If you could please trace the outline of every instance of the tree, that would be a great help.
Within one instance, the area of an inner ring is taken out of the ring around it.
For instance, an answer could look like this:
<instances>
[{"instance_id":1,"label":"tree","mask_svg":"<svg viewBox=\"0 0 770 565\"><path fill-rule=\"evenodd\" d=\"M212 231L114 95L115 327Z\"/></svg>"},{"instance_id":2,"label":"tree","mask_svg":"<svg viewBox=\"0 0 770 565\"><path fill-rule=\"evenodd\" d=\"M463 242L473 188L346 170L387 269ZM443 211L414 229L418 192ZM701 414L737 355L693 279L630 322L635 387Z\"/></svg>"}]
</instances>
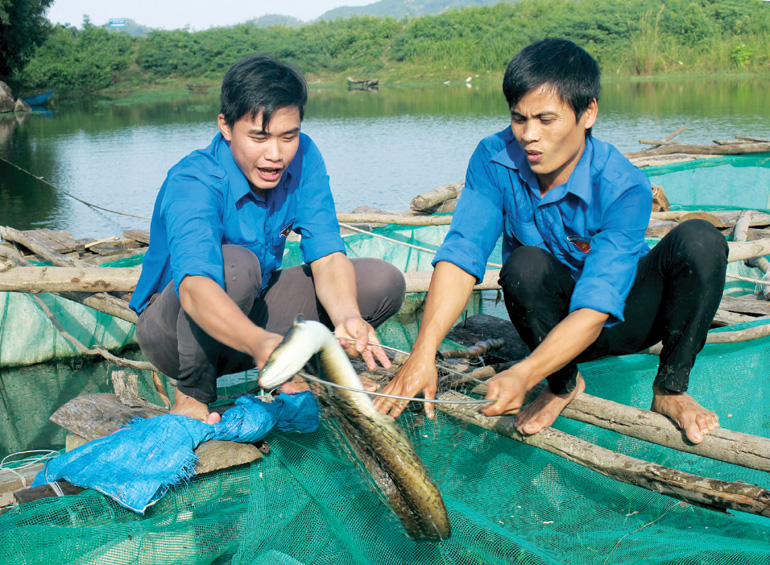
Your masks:
<instances>
[{"instance_id":1,"label":"tree","mask_svg":"<svg viewBox=\"0 0 770 565\"><path fill-rule=\"evenodd\" d=\"M35 50L46 38L51 26L45 16L48 7L52 4L53 0L0 0L0 79L7 80L12 73L20 71L32 56Z\"/></svg>"}]
</instances>

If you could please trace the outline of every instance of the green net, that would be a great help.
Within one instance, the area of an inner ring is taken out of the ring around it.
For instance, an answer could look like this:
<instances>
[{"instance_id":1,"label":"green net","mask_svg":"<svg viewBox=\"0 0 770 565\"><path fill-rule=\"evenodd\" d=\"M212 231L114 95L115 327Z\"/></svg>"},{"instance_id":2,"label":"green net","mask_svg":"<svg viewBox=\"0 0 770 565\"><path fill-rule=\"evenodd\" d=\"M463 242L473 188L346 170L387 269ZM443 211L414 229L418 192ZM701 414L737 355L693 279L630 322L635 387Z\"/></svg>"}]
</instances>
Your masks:
<instances>
[{"instance_id":1,"label":"green net","mask_svg":"<svg viewBox=\"0 0 770 565\"><path fill-rule=\"evenodd\" d=\"M405 536L397 520L350 457L333 420L313 434L271 434L267 439L273 452L249 466L199 477L175 489L141 517L89 490L77 496L47 499L22 505L0 517L0 563L190 564L194 563L291 564L330 564L457 563L462 564L567 563L767 564L770 553L770 519L742 513L721 514L613 480L551 454L458 422L438 412L435 422L410 412L399 419L442 492L452 524L452 538L440 543L412 542ZM770 341L765 339L737 344L707 346L699 358L692 376L691 394L720 414L723 427L767 437L770 433L766 368L770 362ZM555 427L591 442L622 453L713 478L769 486L770 474L701 458L560 418ZM590 393L636 407L648 408L657 359L649 355L632 355L582 365Z\"/></svg>"},{"instance_id":2,"label":"green net","mask_svg":"<svg viewBox=\"0 0 770 565\"><path fill-rule=\"evenodd\" d=\"M719 513L608 478L557 456L460 422L440 412L433 421L414 411L398 419L442 492L452 524L452 537L440 543L412 542L352 457L334 421L325 419L319 431L306 435L273 433L267 438L272 452L251 465L197 477L176 488L140 517L91 490L75 496L45 499L16 507L0 517L0 563L191 564L224 563L249 564L514 564L770 564L770 518L737 512ZM748 342L705 346L691 375L691 395L718 414L724 428L770 438L769 390L770 337ZM770 474L679 452L560 417L554 427L613 451L708 477L770 487ZM649 408L658 357L640 354L606 359L581 365L588 393L638 408ZM427 271L433 254L359 234L345 238L351 256L379 256L406 271ZM394 319L378 330L383 342L406 350L416 335L424 296L413 295ZM448 227L392 227L377 229L378 234L429 248L438 247ZM692 178L701 172L713 180L719 167L726 167L725 182L735 175L735 160L712 159L705 169L691 164L667 168L666 180L679 173L697 189L708 183ZM492 291L470 301L464 315L482 312L505 316ZM220 392L229 393L255 385L253 371L222 379ZM754 168L764 168L752 183L763 190L763 203L749 206L767 208L767 159L756 155ZM656 184L662 184L672 201L690 201L676 195L675 183L655 180L662 167L646 170ZM286 264L299 262L298 248L291 244L286 251ZM731 293L753 292L753 285L727 283ZM757 277L758 272L735 266L733 271ZM60 404L64 395L58 388L50 405ZM499 247L489 261L500 262Z\"/></svg>"}]
</instances>

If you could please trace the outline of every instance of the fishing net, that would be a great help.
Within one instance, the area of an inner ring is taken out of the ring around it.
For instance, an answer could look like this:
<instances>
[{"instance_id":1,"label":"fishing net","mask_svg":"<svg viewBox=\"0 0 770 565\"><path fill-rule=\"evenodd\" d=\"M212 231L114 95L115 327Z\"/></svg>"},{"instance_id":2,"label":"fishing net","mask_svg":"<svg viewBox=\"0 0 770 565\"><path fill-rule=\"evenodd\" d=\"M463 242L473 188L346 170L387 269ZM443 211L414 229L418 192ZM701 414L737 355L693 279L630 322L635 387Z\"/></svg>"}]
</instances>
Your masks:
<instances>
[{"instance_id":1,"label":"fishing net","mask_svg":"<svg viewBox=\"0 0 770 565\"><path fill-rule=\"evenodd\" d=\"M171 492L140 516L89 490L74 496L44 499L15 507L0 517L0 563L197 564L230 563L254 565L283 564L577 564L769 564L770 518L740 512L720 513L606 477L561 457L458 421L439 411L431 421L418 409L398 418L443 495L452 525L452 537L437 543L411 541L352 456L335 420L327 418L317 432L302 435L273 432L266 438L272 452L250 465L196 477ZM741 343L707 345L698 358L691 379L690 394L719 415L723 428L770 438L769 397L770 337ZM770 487L770 474L673 450L561 417L553 427L613 451L707 477ZM639 354L605 359L581 365L588 393L638 408L649 409L658 357ZM346 237L351 256L379 256L407 271L428 269L431 254L359 234ZM411 296L400 313L378 331L383 342L406 350L416 335L423 297ZM424 247L438 246L447 228L387 227L376 232ZM494 291L470 302L464 315L487 313L502 315ZM254 386L255 374L248 372L221 379L222 395ZM297 261L297 249L288 247L286 261ZM499 262L499 248L489 261ZM160 404L149 389L145 396ZM672 201L672 186L664 185Z\"/></svg>"}]
</instances>

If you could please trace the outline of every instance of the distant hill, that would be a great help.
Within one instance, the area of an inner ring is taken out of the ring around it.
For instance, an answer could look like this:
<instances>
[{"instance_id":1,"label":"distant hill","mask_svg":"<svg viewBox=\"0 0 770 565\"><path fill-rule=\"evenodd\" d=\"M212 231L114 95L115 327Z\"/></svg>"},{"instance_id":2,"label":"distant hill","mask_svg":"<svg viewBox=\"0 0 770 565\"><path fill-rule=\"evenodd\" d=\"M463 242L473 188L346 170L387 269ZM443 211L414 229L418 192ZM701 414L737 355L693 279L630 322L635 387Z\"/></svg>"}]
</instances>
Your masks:
<instances>
[{"instance_id":1,"label":"distant hill","mask_svg":"<svg viewBox=\"0 0 770 565\"><path fill-rule=\"evenodd\" d=\"M305 22L297 18L291 16L276 14L267 14L250 20L246 23L260 27L268 27L280 25L288 27L299 27L305 24Z\"/></svg>"},{"instance_id":2,"label":"distant hill","mask_svg":"<svg viewBox=\"0 0 770 565\"><path fill-rule=\"evenodd\" d=\"M415 17L433 14L437 14L452 8L461 8L475 6L494 5L504 0L380 0L371 4L356 7L344 6L327 11L317 19L322 20L330 20L358 15L359 16L365 15L382 17L389 16L399 19L405 17ZM516 0L508 0L509 3Z\"/></svg>"}]
</instances>

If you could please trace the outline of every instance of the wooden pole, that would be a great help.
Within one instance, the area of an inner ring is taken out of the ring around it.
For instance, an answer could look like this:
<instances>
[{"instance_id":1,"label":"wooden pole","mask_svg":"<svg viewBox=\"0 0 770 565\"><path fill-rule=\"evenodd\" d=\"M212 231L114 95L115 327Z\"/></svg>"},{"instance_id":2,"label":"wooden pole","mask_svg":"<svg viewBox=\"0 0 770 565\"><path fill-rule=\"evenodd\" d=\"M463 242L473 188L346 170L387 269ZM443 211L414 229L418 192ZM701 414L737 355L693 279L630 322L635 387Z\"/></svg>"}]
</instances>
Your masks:
<instances>
[{"instance_id":1,"label":"wooden pole","mask_svg":"<svg viewBox=\"0 0 770 565\"><path fill-rule=\"evenodd\" d=\"M0 274L0 291L22 292L29 293L58 292L66 291L73 292L107 292L116 291L131 292L135 289L142 267L120 268L113 268L93 267L89 268L75 267L40 267L26 266L13 268Z\"/></svg>"},{"instance_id":2,"label":"wooden pole","mask_svg":"<svg viewBox=\"0 0 770 565\"><path fill-rule=\"evenodd\" d=\"M731 155L766 152L770 152L770 143L749 143L738 145L704 145L682 144L672 144L639 152L634 152L625 154L626 158L631 159L656 155L666 155L676 153L700 155Z\"/></svg>"},{"instance_id":3,"label":"wooden pole","mask_svg":"<svg viewBox=\"0 0 770 565\"><path fill-rule=\"evenodd\" d=\"M697 445L685 440L684 434L666 417L660 414L628 406L582 392L560 414L566 418L590 424L625 435L681 451L753 469L770 472L770 439L719 428L706 435L704 441ZM528 393L524 403L529 403L537 397L545 385L538 385ZM473 393L486 394L486 384L474 386Z\"/></svg>"},{"instance_id":4,"label":"wooden pole","mask_svg":"<svg viewBox=\"0 0 770 565\"><path fill-rule=\"evenodd\" d=\"M624 455L598 446L552 428L547 428L534 435L528 436L520 434L514 426L514 418L509 416L487 417L480 413L477 408L467 405L438 403L437 409L460 420L497 433L509 438L544 450L579 464L608 477L694 504L717 510L730 509L770 517L770 491L757 486L739 482L731 482L707 478ZM471 400L470 398L454 391L448 391L437 396L443 400Z\"/></svg>"}]
</instances>

